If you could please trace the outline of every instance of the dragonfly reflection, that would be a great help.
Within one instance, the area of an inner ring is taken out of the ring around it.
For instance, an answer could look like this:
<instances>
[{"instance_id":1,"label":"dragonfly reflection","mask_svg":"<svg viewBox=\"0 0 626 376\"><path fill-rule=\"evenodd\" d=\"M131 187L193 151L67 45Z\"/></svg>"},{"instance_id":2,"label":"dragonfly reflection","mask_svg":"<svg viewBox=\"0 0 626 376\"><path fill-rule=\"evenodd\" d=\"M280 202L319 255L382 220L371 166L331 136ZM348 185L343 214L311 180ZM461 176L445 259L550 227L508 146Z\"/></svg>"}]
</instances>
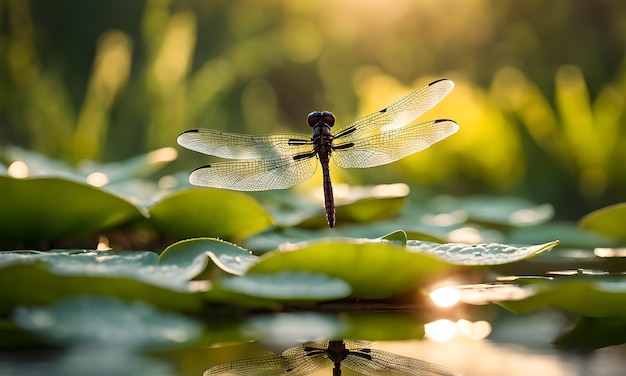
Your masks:
<instances>
[{"instance_id":1,"label":"dragonfly reflection","mask_svg":"<svg viewBox=\"0 0 626 376\"><path fill-rule=\"evenodd\" d=\"M341 376L341 365L365 375L390 375L451 376L459 374L452 370L440 365L383 351L370 348L371 343L363 341L341 340L308 343L287 349L280 354L264 357L245 359L217 365L204 372L203 376L230 374L245 376L294 376L307 375L333 365L333 376Z\"/></svg>"},{"instance_id":2,"label":"dragonfly reflection","mask_svg":"<svg viewBox=\"0 0 626 376\"><path fill-rule=\"evenodd\" d=\"M393 162L424 149L456 132L459 128L455 121L442 119L416 123L412 122L441 101L454 87L453 81L440 79L407 95L386 108L339 127L336 132L330 132L336 121L332 112L313 111L308 116L307 121L312 130L312 136L296 134L280 134L256 136L223 132L209 129L193 129L182 133L177 140L180 145L191 150L218 157L240 160L209 164L196 169L190 174L189 181L195 185L243 191L257 191L289 188L310 178L316 170L315 156L319 160L322 167L327 224L332 228L335 224L335 207L329 171L330 156L338 166L345 168L364 168L378 166Z\"/></svg>"}]
</instances>

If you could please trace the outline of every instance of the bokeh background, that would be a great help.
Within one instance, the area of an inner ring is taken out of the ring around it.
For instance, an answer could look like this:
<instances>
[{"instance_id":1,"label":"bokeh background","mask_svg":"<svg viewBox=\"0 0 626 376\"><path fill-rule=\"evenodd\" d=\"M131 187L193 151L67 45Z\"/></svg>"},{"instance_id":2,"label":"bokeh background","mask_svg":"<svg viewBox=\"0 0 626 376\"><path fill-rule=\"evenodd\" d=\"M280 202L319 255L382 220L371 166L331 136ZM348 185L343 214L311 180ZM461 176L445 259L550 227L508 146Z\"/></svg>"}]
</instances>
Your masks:
<instances>
[{"instance_id":1,"label":"bokeh background","mask_svg":"<svg viewBox=\"0 0 626 376\"><path fill-rule=\"evenodd\" d=\"M618 0L531 1L443 0L438 1L330 0L293 1L263 0L165 0L92 2L76 0L45 1L7 0L0 1L0 146L15 145L75 163L84 160L117 161L164 146L175 146L176 135L189 128L204 127L256 134L290 131L308 132L304 117L313 109L333 110L340 124L379 109L436 78L448 77L458 84L452 93L423 119L452 118L462 127L457 134L428 150L388 166L370 170L333 171L335 180L356 184L401 182L453 194L511 194L554 205L557 217L575 220L589 211L626 199L625 129L626 67L626 3ZM182 150L178 161L170 166L171 171L186 171L205 161L206 157Z\"/></svg>"}]
</instances>

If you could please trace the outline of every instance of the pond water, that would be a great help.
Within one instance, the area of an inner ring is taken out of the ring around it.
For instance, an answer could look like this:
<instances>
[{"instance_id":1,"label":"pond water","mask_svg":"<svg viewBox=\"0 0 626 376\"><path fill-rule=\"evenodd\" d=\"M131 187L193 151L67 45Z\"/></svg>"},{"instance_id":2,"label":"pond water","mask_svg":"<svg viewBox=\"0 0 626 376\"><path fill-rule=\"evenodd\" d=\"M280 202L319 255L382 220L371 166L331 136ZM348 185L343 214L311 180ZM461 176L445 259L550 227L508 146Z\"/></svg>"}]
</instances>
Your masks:
<instances>
[{"instance_id":1,"label":"pond water","mask_svg":"<svg viewBox=\"0 0 626 376\"><path fill-rule=\"evenodd\" d=\"M358 315L305 313L265 314L245 318L240 321L209 319L205 323L209 328L202 335L203 339L181 344L181 348L139 351L121 346L112 346L87 341L65 349L44 349L0 353L0 375L161 375L165 376L186 375L201 375L206 369L221 363L267 356L304 342L333 337L340 333L353 336L361 335L363 340L373 341L372 348L445 366L466 376L517 375L549 375L553 376L578 375L606 376L623 375L626 369L626 345L610 346L587 352L559 350L550 344L569 324L569 317L557 311L547 310L525 315L514 315L493 307L486 307L470 313L467 319L438 318L430 315L426 319L414 313L367 313ZM310 374L316 376L333 374L330 367ZM342 366L342 376L362 375Z\"/></svg>"}]
</instances>

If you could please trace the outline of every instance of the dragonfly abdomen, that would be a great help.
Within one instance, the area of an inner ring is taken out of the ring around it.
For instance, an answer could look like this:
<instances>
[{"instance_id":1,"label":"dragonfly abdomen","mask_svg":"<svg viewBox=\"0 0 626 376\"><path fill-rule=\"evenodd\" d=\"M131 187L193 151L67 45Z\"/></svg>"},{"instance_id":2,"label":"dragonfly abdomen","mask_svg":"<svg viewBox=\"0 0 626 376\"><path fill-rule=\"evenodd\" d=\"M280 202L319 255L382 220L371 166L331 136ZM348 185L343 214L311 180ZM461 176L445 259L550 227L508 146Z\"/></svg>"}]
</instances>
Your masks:
<instances>
[{"instance_id":1,"label":"dragonfly abdomen","mask_svg":"<svg viewBox=\"0 0 626 376\"><path fill-rule=\"evenodd\" d=\"M330 177L329 166L329 153L325 151L324 152L320 151L319 156L320 164L322 165L323 179L323 186L325 205L326 217L329 227L333 228L335 224L336 217L335 210L334 198L332 185Z\"/></svg>"}]
</instances>

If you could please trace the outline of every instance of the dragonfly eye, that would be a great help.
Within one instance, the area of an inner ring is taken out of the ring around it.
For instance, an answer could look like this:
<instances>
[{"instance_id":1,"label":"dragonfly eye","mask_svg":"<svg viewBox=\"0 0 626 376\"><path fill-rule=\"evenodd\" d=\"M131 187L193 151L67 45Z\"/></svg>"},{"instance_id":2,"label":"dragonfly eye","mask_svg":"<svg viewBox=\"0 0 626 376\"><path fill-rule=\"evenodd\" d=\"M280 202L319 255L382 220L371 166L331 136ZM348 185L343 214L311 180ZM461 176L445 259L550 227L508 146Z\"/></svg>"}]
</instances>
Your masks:
<instances>
[{"instance_id":1,"label":"dragonfly eye","mask_svg":"<svg viewBox=\"0 0 626 376\"><path fill-rule=\"evenodd\" d=\"M314 127L318 122L322 116L322 115L320 112L316 111L309 113L307 117L307 121L309 125L309 126Z\"/></svg>"},{"instance_id":2,"label":"dragonfly eye","mask_svg":"<svg viewBox=\"0 0 626 376\"><path fill-rule=\"evenodd\" d=\"M328 126L332 127L335 123L335 115L328 111L326 111L321 114L321 117L322 115L324 121Z\"/></svg>"}]
</instances>

